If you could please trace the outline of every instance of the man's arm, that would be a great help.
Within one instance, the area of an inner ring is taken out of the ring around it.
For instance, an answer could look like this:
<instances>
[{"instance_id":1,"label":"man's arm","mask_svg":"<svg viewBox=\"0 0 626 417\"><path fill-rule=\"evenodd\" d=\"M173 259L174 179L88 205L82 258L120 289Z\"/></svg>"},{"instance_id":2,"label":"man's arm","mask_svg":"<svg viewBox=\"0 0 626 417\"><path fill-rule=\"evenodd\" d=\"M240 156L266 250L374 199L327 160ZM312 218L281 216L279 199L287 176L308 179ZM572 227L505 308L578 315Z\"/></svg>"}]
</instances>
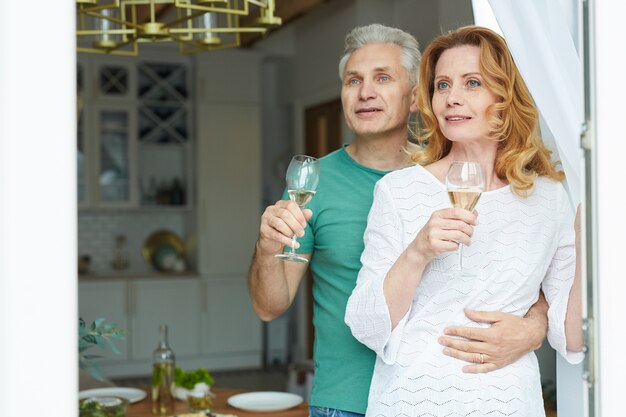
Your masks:
<instances>
[{"instance_id":1,"label":"man's arm","mask_svg":"<svg viewBox=\"0 0 626 417\"><path fill-rule=\"evenodd\" d=\"M443 354L462 360L476 364L463 366L463 372L470 373L486 373L503 367L514 362L524 355L541 347L546 335L548 323L547 316L548 305L542 291L540 293L539 299L529 310L524 318L501 312L483 312L466 310L467 317L476 322L491 323L489 328L481 328L457 326L444 329L445 336L439 337L439 343L445 346ZM459 336L465 339L459 339L448 336Z\"/></svg>"},{"instance_id":2,"label":"man's arm","mask_svg":"<svg viewBox=\"0 0 626 417\"><path fill-rule=\"evenodd\" d=\"M293 301L300 282L305 274L308 264L283 261L273 256L282 252L284 246L291 245L291 237L295 234L299 237L303 237L307 219L313 214L310 210L302 210L293 202L282 200L273 205L268 207L262 216L258 240L255 247L255 251L248 276L248 285L253 307L259 317L266 322L272 320L287 310ZM310 254L300 255L310 259Z\"/></svg>"}]
</instances>

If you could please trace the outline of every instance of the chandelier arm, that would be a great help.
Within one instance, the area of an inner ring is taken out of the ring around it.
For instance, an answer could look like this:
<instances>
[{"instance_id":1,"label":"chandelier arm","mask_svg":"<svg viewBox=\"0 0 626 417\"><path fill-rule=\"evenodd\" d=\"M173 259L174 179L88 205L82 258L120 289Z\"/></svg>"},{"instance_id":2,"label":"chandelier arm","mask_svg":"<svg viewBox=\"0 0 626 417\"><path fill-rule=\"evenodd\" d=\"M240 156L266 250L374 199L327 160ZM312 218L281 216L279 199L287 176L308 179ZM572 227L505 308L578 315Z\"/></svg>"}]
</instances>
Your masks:
<instances>
[{"instance_id":1,"label":"chandelier arm","mask_svg":"<svg viewBox=\"0 0 626 417\"><path fill-rule=\"evenodd\" d=\"M110 16L100 14L98 13L86 12L84 13L88 15L96 18L103 19L122 25L128 26L132 27L136 29L140 28L141 25L136 24L136 23L117 18Z\"/></svg>"}]
</instances>

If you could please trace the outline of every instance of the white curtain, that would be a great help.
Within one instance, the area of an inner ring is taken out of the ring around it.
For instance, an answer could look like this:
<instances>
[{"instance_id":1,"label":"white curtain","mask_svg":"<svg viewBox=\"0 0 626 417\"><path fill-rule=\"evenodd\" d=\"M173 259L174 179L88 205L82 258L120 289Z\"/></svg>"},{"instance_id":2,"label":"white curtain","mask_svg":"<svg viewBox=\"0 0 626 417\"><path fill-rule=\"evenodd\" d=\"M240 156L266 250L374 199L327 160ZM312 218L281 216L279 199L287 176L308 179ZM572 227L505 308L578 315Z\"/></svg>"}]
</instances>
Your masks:
<instances>
[{"instance_id":1,"label":"white curtain","mask_svg":"<svg viewBox=\"0 0 626 417\"><path fill-rule=\"evenodd\" d=\"M576 47L578 40L576 0L564 0L560 2L552 0L490 0L488 6L486 0L473 0L476 24L489 27L501 33L506 39L516 63L522 74L534 98L542 117L542 135L546 143L554 152L554 158L560 160L567 177L567 187L573 206L581 201L581 169L580 162L582 157L579 145L581 126L583 119L583 105L582 68ZM493 15L499 27L494 27Z\"/></svg>"},{"instance_id":2,"label":"white curtain","mask_svg":"<svg viewBox=\"0 0 626 417\"><path fill-rule=\"evenodd\" d=\"M476 24L489 27L501 33L505 38L517 65L532 94L541 115L541 131L545 142L553 151L553 157L561 162L567 178L566 186L573 206L579 203L583 194L581 179L582 171L582 153L579 145L581 128L583 120L583 88L582 67L577 48L579 42L578 13L578 1L574 0L488 0L473 0L475 19ZM557 354L557 395L559 415L574 417L583 416L585 386L582 379L582 365L572 366Z\"/></svg>"}]
</instances>

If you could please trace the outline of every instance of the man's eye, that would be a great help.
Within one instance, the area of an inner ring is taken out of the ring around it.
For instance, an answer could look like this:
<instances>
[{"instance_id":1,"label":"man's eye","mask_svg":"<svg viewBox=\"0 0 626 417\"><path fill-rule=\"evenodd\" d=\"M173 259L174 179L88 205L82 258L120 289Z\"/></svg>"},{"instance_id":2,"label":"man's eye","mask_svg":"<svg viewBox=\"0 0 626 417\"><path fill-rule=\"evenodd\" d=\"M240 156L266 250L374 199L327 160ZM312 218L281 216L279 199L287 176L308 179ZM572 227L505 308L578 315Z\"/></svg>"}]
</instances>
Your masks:
<instances>
[{"instance_id":1,"label":"man's eye","mask_svg":"<svg viewBox=\"0 0 626 417\"><path fill-rule=\"evenodd\" d=\"M383 75L379 77L379 81L384 82L386 82L390 80L390 77L385 75Z\"/></svg>"},{"instance_id":2,"label":"man's eye","mask_svg":"<svg viewBox=\"0 0 626 417\"><path fill-rule=\"evenodd\" d=\"M444 81L441 81L436 84L437 90L443 90L448 88L449 86L448 82Z\"/></svg>"},{"instance_id":3,"label":"man's eye","mask_svg":"<svg viewBox=\"0 0 626 417\"><path fill-rule=\"evenodd\" d=\"M360 82L360 80L356 79L350 79L348 82L349 85L358 85Z\"/></svg>"},{"instance_id":4,"label":"man's eye","mask_svg":"<svg viewBox=\"0 0 626 417\"><path fill-rule=\"evenodd\" d=\"M481 85L479 81L478 80L470 79L467 83L468 86L473 88L475 87L479 87Z\"/></svg>"}]
</instances>

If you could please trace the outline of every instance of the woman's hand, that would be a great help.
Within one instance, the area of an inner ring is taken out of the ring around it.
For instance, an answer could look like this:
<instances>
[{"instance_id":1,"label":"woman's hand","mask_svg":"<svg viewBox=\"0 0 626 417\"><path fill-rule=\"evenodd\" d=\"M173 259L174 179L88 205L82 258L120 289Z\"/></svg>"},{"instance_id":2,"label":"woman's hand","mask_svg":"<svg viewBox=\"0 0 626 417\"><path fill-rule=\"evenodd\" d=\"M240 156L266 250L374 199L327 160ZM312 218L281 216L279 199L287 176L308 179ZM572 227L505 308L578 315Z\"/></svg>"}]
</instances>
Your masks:
<instances>
[{"instance_id":1,"label":"woman's hand","mask_svg":"<svg viewBox=\"0 0 626 417\"><path fill-rule=\"evenodd\" d=\"M442 253L455 251L460 243L467 246L471 245L471 238L473 234L474 227L477 223L477 212L472 212L458 208L447 208L433 212L429 220L417 235L411 245L423 258L428 262Z\"/></svg>"}]
</instances>

